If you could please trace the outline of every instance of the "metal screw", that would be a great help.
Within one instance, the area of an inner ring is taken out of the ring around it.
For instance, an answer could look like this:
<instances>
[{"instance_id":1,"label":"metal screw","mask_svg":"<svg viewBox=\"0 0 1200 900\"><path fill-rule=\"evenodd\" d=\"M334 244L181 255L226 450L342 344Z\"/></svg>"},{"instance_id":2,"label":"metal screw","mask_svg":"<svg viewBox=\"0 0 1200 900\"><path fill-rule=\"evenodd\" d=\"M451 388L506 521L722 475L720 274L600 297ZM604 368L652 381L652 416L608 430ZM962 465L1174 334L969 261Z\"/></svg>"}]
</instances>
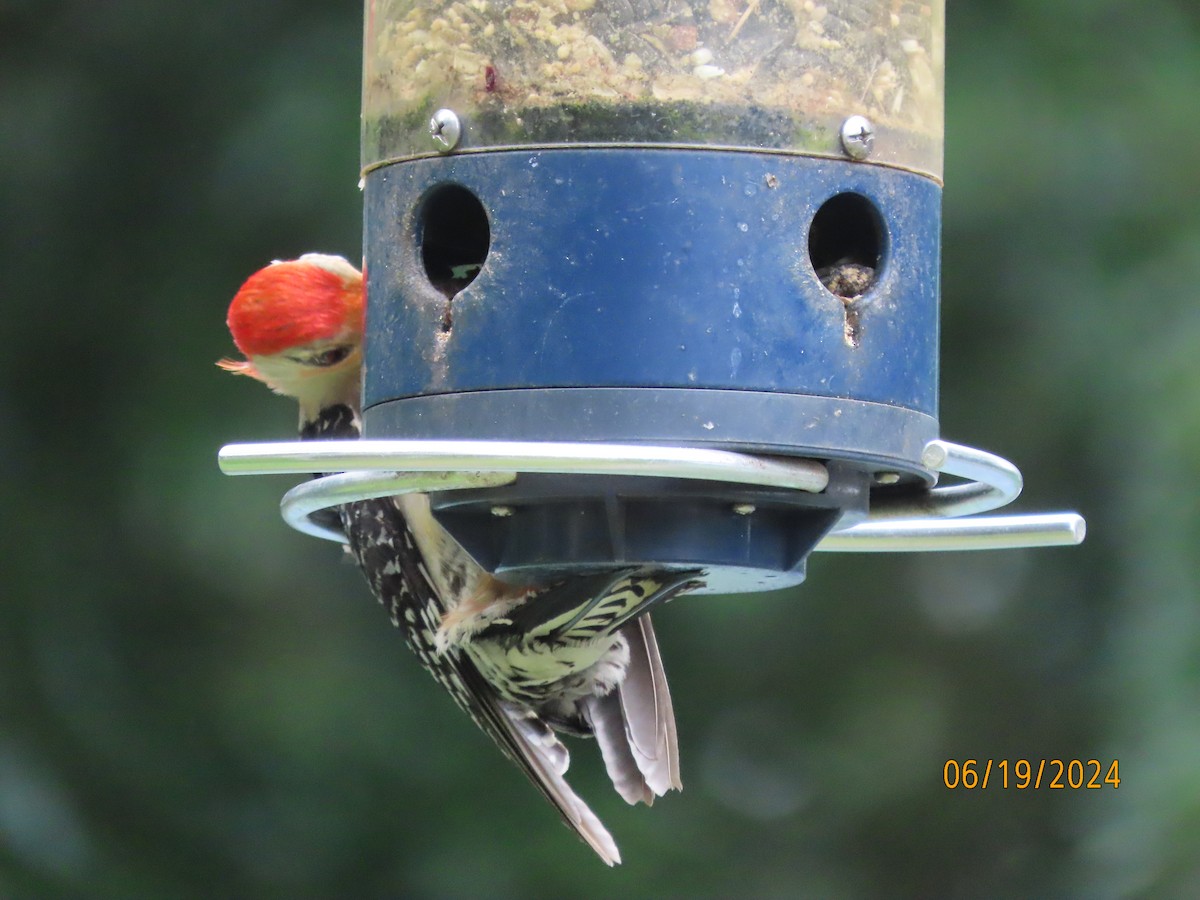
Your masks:
<instances>
[{"instance_id":1,"label":"metal screw","mask_svg":"<svg viewBox=\"0 0 1200 900\"><path fill-rule=\"evenodd\" d=\"M436 111L429 122L429 133L438 152L447 153L453 150L457 145L461 136L461 122L456 113L449 109L444 108Z\"/></svg>"},{"instance_id":2,"label":"metal screw","mask_svg":"<svg viewBox=\"0 0 1200 900\"><path fill-rule=\"evenodd\" d=\"M859 115L851 115L842 124L840 134L842 145L847 155L855 160L863 160L870 156L873 149L875 134L874 126L866 117Z\"/></svg>"},{"instance_id":3,"label":"metal screw","mask_svg":"<svg viewBox=\"0 0 1200 900\"><path fill-rule=\"evenodd\" d=\"M756 507L754 504L746 503L733 504L732 510L736 515L743 516L751 515L756 511Z\"/></svg>"},{"instance_id":4,"label":"metal screw","mask_svg":"<svg viewBox=\"0 0 1200 900\"><path fill-rule=\"evenodd\" d=\"M512 506L501 505L498 505L491 507L490 511L493 516L498 518L511 517L514 513Z\"/></svg>"}]
</instances>

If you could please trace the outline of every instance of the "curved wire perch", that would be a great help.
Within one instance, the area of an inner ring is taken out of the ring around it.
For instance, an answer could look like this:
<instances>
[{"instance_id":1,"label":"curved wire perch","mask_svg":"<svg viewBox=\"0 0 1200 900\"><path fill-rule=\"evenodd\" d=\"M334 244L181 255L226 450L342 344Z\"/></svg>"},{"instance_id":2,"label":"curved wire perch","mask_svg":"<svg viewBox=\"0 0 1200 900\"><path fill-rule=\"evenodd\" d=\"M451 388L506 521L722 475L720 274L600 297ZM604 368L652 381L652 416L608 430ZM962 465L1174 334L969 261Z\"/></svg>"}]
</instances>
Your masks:
<instances>
[{"instance_id":1,"label":"curved wire perch","mask_svg":"<svg viewBox=\"0 0 1200 900\"><path fill-rule=\"evenodd\" d=\"M822 463L809 459L769 458L711 449L612 444L486 441L419 441L366 439L355 441L323 441L228 445L219 452L219 465L226 474L297 474L370 470L421 472L492 472L617 475L637 475L717 481L820 492L828 485L828 472Z\"/></svg>"},{"instance_id":2,"label":"curved wire perch","mask_svg":"<svg viewBox=\"0 0 1200 900\"><path fill-rule=\"evenodd\" d=\"M829 483L826 467L815 460L768 458L721 450L610 444L527 442L362 440L227 445L219 453L220 468L229 475L339 472L296 486L285 495L281 504L284 520L299 531L339 542L344 536L310 521L310 513L347 502L406 493L489 487L510 483L520 473L630 475L705 480L819 492ZM992 549L1078 544L1085 538L1085 520L1075 513L962 518L1001 507L1016 499L1022 488L1021 474L1013 464L995 454L936 439L925 446L921 461L929 470L966 479L966 483L874 500L867 521L829 534L815 550L877 552Z\"/></svg>"},{"instance_id":3,"label":"curved wire perch","mask_svg":"<svg viewBox=\"0 0 1200 900\"><path fill-rule=\"evenodd\" d=\"M1080 544L1086 533L1085 519L1075 513L1034 514L988 517L973 515L1006 506L1020 494L1023 484L1021 473L1012 463L992 453L936 439L925 445L921 462L934 471L966 479L966 484L936 487L923 493L873 501L867 521L829 534L813 549L840 552L907 552L999 549Z\"/></svg>"},{"instance_id":4,"label":"curved wire perch","mask_svg":"<svg viewBox=\"0 0 1200 900\"><path fill-rule=\"evenodd\" d=\"M911 552L989 550L1074 545L1083 542L1086 530L1084 518L1074 512L1000 516L979 516L962 519L895 519L878 522L869 521L826 536L813 550L832 552Z\"/></svg>"},{"instance_id":5,"label":"curved wire perch","mask_svg":"<svg viewBox=\"0 0 1200 900\"><path fill-rule=\"evenodd\" d=\"M497 487L514 482L517 474L502 472L397 472L366 471L334 474L300 484L285 493L281 501L281 513L284 520L291 527L311 536L344 543L346 539L341 530L328 529L310 518L310 513L347 503L415 492L420 493L459 489Z\"/></svg>"}]
</instances>

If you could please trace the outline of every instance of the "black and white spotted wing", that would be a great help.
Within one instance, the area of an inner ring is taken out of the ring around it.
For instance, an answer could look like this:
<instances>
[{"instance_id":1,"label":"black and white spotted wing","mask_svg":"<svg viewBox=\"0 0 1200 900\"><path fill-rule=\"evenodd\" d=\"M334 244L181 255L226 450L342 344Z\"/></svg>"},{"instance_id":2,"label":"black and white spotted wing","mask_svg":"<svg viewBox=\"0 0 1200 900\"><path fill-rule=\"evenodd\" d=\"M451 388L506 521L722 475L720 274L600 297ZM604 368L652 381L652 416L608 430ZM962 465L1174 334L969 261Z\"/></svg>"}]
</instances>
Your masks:
<instances>
[{"instance_id":1,"label":"black and white spotted wing","mask_svg":"<svg viewBox=\"0 0 1200 900\"><path fill-rule=\"evenodd\" d=\"M586 734L591 730L564 714L563 701L606 692L619 683L625 670L607 671L614 654L620 656L621 630L657 605L702 585L699 570L673 571L627 569L619 572L575 577L546 588L473 636L467 650L476 666L505 698L535 706L559 729Z\"/></svg>"},{"instance_id":2,"label":"black and white spotted wing","mask_svg":"<svg viewBox=\"0 0 1200 900\"><path fill-rule=\"evenodd\" d=\"M397 504L390 497L347 504L339 508L341 523L349 545L376 598L384 606L421 663L496 744L517 765L560 814L563 820L610 865L619 862L619 853L610 833L563 779L569 758L566 750L548 726L529 710L504 701L460 649L452 647L442 654L436 650L434 636L446 610L405 519ZM357 416L347 407L332 407L301 431L305 439L355 439L361 434Z\"/></svg>"},{"instance_id":3,"label":"black and white spotted wing","mask_svg":"<svg viewBox=\"0 0 1200 900\"><path fill-rule=\"evenodd\" d=\"M681 593L702 586L699 570L673 571L626 569L615 572L577 576L547 588L480 633L476 639L532 639L567 643L590 640L601 634L611 633Z\"/></svg>"}]
</instances>

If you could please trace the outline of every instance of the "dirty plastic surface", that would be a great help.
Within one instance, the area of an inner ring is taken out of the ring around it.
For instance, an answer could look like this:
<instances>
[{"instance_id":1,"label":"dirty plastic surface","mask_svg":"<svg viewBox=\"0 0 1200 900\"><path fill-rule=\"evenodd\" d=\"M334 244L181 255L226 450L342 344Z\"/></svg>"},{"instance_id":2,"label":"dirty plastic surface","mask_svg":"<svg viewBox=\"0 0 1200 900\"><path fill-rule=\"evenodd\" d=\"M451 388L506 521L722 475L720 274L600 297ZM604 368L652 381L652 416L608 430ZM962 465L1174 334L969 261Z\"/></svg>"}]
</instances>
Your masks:
<instances>
[{"instance_id":1,"label":"dirty plastic surface","mask_svg":"<svg viewBox=\"0 0 1200 900\"><path fill-rule=\"evenodd\" d=\"M851 114L867 115L876 130L871 160L942 179L944 0L925 3L896 0L629 0L367 0L364 41L363 168L438 152L429 135L429 120L440 107L454 110L464 128L456 151L571 144L672 144L741 147L842 158L840 123Z\"/></svg>"}]
</instances>

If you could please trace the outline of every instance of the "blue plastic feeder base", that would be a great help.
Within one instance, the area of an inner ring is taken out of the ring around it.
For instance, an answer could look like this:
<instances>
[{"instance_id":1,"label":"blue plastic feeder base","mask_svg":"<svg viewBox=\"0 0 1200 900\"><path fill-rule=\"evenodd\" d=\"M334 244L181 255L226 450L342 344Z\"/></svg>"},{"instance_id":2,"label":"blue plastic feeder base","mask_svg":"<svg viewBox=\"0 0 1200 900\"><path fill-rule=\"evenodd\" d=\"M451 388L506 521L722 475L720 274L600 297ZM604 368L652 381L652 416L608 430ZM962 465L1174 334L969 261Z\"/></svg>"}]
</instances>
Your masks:
<instances>
[{"instance_id":1,"label":"blue plastic feeder base","mask_svg":"<svg viewBox=\"0 0 1200 900\"><path fill-rule=\"evenodd\" d=\"M573 149L473 152L392 164L369 173L366 186L368 306L364 419L370 437L614 442L699 446L830 460L831 487L817 495L636 478L522 476L512 487L434 497L436 515L483 564L514 581L532 582L624 563L706 568L711 591L761 590L800 582L808 550L844 516L863 516L877 473L894 473L912 489L931 480L919 457L926 442L937 437L938 252L940 237L940 187L931 179L885 167L781 154L661 148Z\"/></svg>"}]
</instances>

